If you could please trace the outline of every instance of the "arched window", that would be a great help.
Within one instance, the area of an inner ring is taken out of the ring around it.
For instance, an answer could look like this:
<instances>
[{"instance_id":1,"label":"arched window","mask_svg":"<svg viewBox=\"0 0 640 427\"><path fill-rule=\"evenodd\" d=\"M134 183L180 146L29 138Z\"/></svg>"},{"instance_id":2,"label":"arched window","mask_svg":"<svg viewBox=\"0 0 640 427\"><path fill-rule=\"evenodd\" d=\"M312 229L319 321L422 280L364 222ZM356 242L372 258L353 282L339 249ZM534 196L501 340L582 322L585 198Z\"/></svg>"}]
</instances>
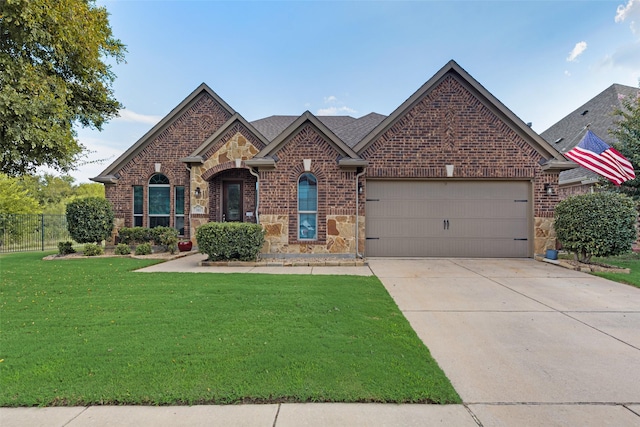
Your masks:
<instances>
[{"instance_id":1,"label":"arched window","mask_svg":"<svg viewBox=\"0 0 640 427\"><path fill-rule=\"evenodd\" d=\"M298 179L298 239L303 240L317 240L317 220L318 200L317 180L313 174L309 173L305 173Z\"/></svg>"},{"instance_id":2,"label":"arched window","mask_svg":"<svg viewBox=\"0 0 640 427\"><path fill-rule=\"evenodd\" d=\"M153 174L149 180L148 191L148 204L149 228L160 226L170 226L170 210L171 206L170 191L170 185L169 180L164 174Z\"/></svg>"},{"instance_id":3,"label":"arched window","mask_svg":"<svg viewBox=\"0 0 640 427\"><path fill-rule=\"evenodd\" d=\"M169 179L165 175L157 173L151 176L148 182L147 205L148 220L145 225L144 216L144 186L140 185L133 186L133 226L146 226L150 228L161 226L171 226L171 221L170 217L171 213L171 188ZM173 227L176 228L181 236L185 234L185 190L184 186L174 186L174 210Z\"/></svg>"}]
</instances>

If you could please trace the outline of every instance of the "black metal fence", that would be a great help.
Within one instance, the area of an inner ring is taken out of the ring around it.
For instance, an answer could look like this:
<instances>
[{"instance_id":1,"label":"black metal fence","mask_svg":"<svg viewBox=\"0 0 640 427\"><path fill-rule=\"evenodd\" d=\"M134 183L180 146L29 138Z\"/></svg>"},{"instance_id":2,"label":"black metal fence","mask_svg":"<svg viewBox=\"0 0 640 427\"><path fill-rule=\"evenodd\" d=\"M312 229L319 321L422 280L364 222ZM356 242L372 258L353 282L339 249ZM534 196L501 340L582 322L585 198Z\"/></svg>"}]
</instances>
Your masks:
<instances>
[{"instance_id":1,"label":"black metal fence","mask_svg":"<svg viewBox=\"0 0 640 427\"><path fill-rule=\"evenodd\" d=\"M42 251L56 249L59 241L72 241L67 229L66 215L56 215L40 214L36 215L22 214L0 214L0 253L13 252Z\"/></svg>"}]
</instances>

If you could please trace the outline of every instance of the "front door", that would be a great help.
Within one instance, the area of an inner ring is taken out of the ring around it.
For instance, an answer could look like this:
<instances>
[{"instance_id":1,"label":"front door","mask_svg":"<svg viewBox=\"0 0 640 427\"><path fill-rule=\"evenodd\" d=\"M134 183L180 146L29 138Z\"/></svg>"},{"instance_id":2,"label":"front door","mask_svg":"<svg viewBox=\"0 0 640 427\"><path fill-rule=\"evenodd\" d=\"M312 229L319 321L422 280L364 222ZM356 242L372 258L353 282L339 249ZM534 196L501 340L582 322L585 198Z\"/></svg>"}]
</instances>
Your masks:
<instances>
[{"instance_id":1,"label":"front door","mask_svg":"<svg viewBox=\"0 0 640 427\"><path fill-rule=\"evenodd\" d=\"M223 207L222 222L243 222L243 214L242 181L223 181Z\"/></svg>"}]
</instances>

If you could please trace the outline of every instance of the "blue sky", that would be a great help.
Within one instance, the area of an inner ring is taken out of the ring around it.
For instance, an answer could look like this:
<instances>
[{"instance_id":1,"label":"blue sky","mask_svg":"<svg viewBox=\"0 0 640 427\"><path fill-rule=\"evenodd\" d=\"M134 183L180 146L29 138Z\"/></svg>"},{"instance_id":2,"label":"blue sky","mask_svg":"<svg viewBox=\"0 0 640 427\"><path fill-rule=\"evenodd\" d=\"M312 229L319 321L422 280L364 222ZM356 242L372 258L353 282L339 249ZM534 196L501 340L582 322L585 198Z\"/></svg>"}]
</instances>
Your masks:
<instances>
[{"instance_id":1,"label":"blue sky","mask_svg":"<svg viewBox=\"0 0 640 427\"><path fill-rule=\"evenodd\" d=\"M127 46L126 63L114 64L116 98L126 106L119 117L106 124L102 132L90 129L78 129L79 141L93 152L89 159L107 159L104 163L88 165L71 174L80 182L89 182L87 178L96 176L203 82L249 121L275 114L300 114L307 110L315 114L347 114L356 117L375 112L388 115L452 58L525 122L532 122L534 131L541 132L613 83L638 87L640 76L640 0L508 1L242 1L98 0L97 4L108 8L113 34Z\"/></svg>"}]
</instances>

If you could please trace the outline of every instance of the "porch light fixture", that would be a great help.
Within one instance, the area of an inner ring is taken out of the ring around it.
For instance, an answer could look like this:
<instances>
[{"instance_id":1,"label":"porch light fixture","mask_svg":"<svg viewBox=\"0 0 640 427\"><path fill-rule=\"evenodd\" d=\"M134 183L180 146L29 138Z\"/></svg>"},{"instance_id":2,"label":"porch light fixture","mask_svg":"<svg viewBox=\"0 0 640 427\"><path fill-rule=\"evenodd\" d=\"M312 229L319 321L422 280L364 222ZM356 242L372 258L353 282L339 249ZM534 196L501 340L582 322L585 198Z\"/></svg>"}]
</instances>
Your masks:
<instances>
[{"instance_id":1,"label":"porch light fixture","mask_svg":"<svg viewBox=\"0 0 640 427\"><path fill-rule=\"evenodd\" d=\"M200 187L196 187L196 188L194 192L195 197L198 198L201 196L201 191Z\"/></svg>"},{"instance_id":2,"label":"porch light fixture","mask_svg":"<svg viewBox=\"0 0 640 427\"><path fill-rule=\"evenodd\" d=\"M362 182L358 182L358 194L362 194L363 192L363 184Z\"/></svg>"},{"instance_id":3,"label":"porch light fixture","mask_svg":"<svg viewBox=\"0 0 640 427\"><path fill-rule=\"evenodd\" d=\"M549 183L545 183L544 186L544 190L547 195L550 196L554 194L554 190L551 184Z\"/></svg>"}]
</instances>

